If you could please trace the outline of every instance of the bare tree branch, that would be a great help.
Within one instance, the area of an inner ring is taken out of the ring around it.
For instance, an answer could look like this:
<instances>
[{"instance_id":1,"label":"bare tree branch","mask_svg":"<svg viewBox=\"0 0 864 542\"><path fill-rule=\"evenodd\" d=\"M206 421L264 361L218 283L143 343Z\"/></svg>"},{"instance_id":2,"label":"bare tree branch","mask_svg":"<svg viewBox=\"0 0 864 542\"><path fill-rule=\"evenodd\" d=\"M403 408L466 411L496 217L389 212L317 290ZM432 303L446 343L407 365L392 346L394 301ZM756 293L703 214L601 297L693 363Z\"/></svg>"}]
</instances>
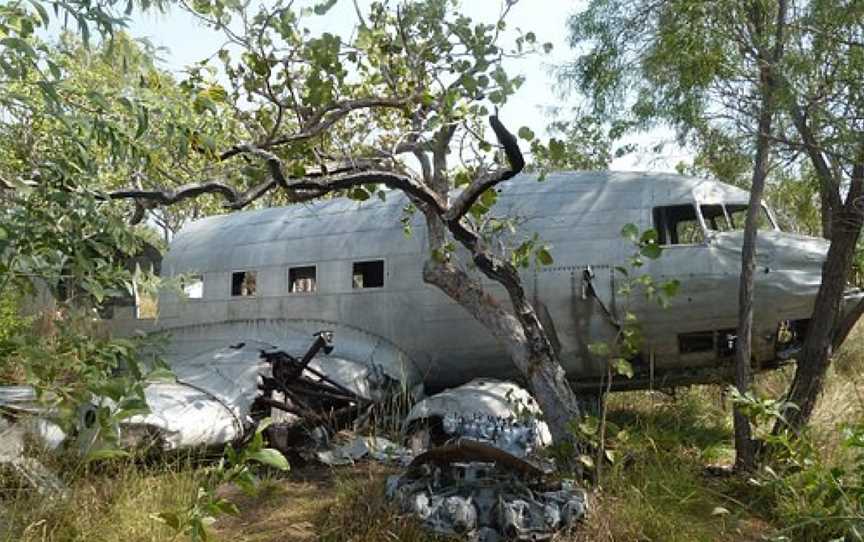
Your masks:
<instances>
[{"instance_id":1,"label":"bare tree branch","mask_svg":"<svg viewBox=\"0 0 864 542\"><path fill-rule=\"evenodd\" d=\"M141 188L131 188L115 191L108 194L109 199L131 199L152 201L160 205L170 205L206 194L219 194L232 203L239 199L237 191L229 185L219 181L211 181L198 184L187 184L180 187L175 190L157 189L150 190Z\"/></svg>"},{"instance_id":2,"label":"bare tree branch","mask_svg":"<svg viewBox=\"0 0 864 542\"><path fill-rule=\"evenodd\" d=\"M252 149L264 150L283 145L308 140L323 133L351 112L363 109L378 107L396 108L406 106L418 100L419 93L405 98L397 98L375 97L335 102L321 109L306 122L304 126L299 132L259 144L241 144L227 150L220 155L220 160L225 160L236 155L245 153Z\"/></svg>"},{"instance_id":3,"label":"bare tree branch","mask_svg":"<svg viewBox=\"0 0 864 542\"><path fill-rule=\"evenodd\" d=\"M476 178L455 200L443 217L447 221L458 220L467 213L480 196L487 190L502 182L512 178L524 168L525 162L517 141L516 137L505 128L497 116L490 116L490 123L504 151L509 167L499 169Z\"/></svg>"}]
</instances>

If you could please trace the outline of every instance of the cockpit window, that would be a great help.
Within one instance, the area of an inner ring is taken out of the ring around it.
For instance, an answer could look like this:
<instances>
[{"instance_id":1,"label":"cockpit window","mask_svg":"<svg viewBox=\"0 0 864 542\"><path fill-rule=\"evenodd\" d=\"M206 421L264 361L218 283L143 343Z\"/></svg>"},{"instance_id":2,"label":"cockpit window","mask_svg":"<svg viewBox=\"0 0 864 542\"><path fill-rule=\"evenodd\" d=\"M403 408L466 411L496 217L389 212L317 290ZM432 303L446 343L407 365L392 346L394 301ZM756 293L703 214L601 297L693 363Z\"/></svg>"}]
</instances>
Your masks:
<instances>
[{"instance_id":1,"label":"cockpit window","mask_svg":"<svg viewBox=\"0 0 864 542\"><path fill-rule=\"evenodd\" d=\"M729 231L732 229L729 223L729 220L723 205L715 204L710 205L700 205L700 211L702 214L704 222L707 228L713 231Z\"/></svg>"},{"instance_id":2,"label":"cockpit window","mask_svg":"<svg viewBox=\"0 0 864 542\"><path fill-rule=\"evenodd\" d=\"M699 206L705 225L709 230L721 232L739 230L743 230L745 222L748 205L744 204L712 204ZM761 211L758 215L759 220L758 225L758 229L763 230L771 230L775 229L775 225L766 207L761 205Z\"/></svg>"},{"instance_id":3,"label":"cockpit window","mask_svg":"<svg viewBox=\"0 0 864 542\"><path fill-rule=\"evenodd\" d=\"M702 218L701 224L694 205L685 204L657 207L653 209L654 226L658 234L660 245L699 244L704 243L704 233L702 223L710 231L724 232L744 229L748 204L700 204L698 208ZM762 204L758 225L759 230L773 230L777 228L767 208Z\"/></svg>"},{"instance_id":4,"label":"cockpit window","mask_svg":"<svg viewBox=\"0 0 864 542\"><path fill-rule=\"evenodd\" d=\"M732 229L737 230L743 230L745 225L747 210L749 206L744 204L726 204L726 209L732 225ZM775 229L775 225L772 220L764 204L761 208L761 212L757 214L758 220L758 230L771 230Z\"/></svg>"},{"instance_id":5,"label":"cockpit window","mask_svg":"<svg viewBox=\"0 0 864 542\"><path fill-rule=\"evenodd\" d=\"M694 205L672 205L653 208L654 228L658 233L658 240L661 245L696 244L704 242L704 234Z\"/></svg>"}]
</instances>

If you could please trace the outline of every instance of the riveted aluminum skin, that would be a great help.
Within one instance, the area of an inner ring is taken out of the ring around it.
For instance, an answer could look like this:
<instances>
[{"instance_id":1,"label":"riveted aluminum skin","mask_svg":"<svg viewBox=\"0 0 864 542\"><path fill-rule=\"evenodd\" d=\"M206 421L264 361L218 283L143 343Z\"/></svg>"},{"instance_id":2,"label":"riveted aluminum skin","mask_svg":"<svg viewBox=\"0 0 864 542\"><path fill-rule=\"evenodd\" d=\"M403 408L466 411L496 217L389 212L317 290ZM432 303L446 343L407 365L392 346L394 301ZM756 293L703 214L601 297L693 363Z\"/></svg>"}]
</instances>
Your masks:
<instances>
[{"instance_id":1,"label":"riveted aluminum skin","mask_svg":"<svg viewBox=\"0 0 864 542\"><path fill-rule=\"evenodd\" d=\"M461 384L478 377L512 378L517 374L499 343L467 312L435 288L422 283L422 268L426 254L425 228L418 212L410 220L412 235L403 233L404 197L390 192L384 201L353 202L344 199L212 216L189 224L174 239L161 267L165 275L191 273L203 275L203 296L190 300L169 292L161 295L159 320L135 320L133 309L117 310L113 327L121 332L168 330L173 337L168 356L181 357L239 340L259 340L280 345L280 338L303 345L313 331L334 328L340 338L336 355L357 362L378 364L410 388L421 382L434 389ZM659 280L678 279L682 286L667 310L640 299L621 299L615 266L624 266L634 247L620 235L623 224L633 223L642 231L656 226L653 211L663 206L747 205L748 193L711 180L667 174L607 172L554 172L541 181L525 173L501 185L493 214L518 219L520 233L533 234L552 246L553 264L523 271L524 284L545 325L553 334L563 365L574 382L592 382L604 374L606 361L590 354L588 344L613 337L616 323L628 309L640 319L646 340L629 387L718 380L730 366L728 353L721 346L723 331L736 327L741 235L738 231L710 231L700 214L701 241L667 246L659 260L648 261L642 269ZM754 357L761 368L778 364L778 327L784 322L806 320L810 315L827 249L827 242L770 229L758 233L754 342ZM384 286L357 289L353 281L354 263L382 260ZM315 292L291 293L288 269L315 267ZM232 272L255 271L258 284L254 296L231 296ZM717 345L703 350L682 348L682 338L694 333L715 333ZM507 303L502 287L483 279L491 294ZM858 299L862 294L850 292L849 299Z\"/></svg>"}]
</instances>

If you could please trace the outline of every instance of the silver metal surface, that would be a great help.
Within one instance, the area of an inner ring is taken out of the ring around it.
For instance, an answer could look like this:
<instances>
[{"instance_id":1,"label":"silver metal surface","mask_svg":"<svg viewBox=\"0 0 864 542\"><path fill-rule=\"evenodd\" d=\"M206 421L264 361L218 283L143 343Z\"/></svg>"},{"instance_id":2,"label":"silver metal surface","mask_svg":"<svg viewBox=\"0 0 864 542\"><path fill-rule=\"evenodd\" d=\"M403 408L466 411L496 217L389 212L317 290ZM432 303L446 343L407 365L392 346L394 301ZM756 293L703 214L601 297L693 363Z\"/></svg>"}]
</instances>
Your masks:
<instances>
[{"instance_id":1,"label":"silver metal surface","mask_svg":"<svg viewBox=\"0 0 864 542\"><path fill-rule=\"evenodd\" d=\"M516 372L498 342L467 312L421 278L426 242L421 216L413 216L413 234L406 238L401 221L405 198L391 192L385 202L337 200L213 216L187 225L175 238L162 266L163 274L195 273L204 277L202 298L190 300L169 292L160 296L158 321L136 320L132 309L117 308L112 326L120 332L168 330L173 336L168 357L180 358L238 340L257 340L280 344L280 338L305 342L315 329L336 329L340 338L335 355L354 361L379 365L409 388L421 381L432 387L454 386L478 377L512 378ZM521 231L551 244L555 264L523 272L524 284L549 328L556 332L563 364L570 377L584 382L604 375L606 361L590 355L586 345L615 336L614 321L630 308L642 323L646 339L633 382L639 387L670 382L678 375L697 381L712 378L712 370L729 366L729 358L718 346L695 352L681 348L679 334L720 331L736 327L741 232L704 230L701 243L669 245L659 260L647 262L643 269L659 279L680 279L682 288L665 311L637 296L628 301L616 293L620 282L613 268L624 265L633 248L620 234L623 224L633 223L642 230L654 227L653 208L672 205L747 204L748 192L718 182L669 174L590 172L550 174L543 182L523 174L502 185L494 214L519 218ZM754 341L753 350L758 366L770 366L777 361L777 331L781 321L809 319L827 249L826 241L770 230L758 234ZM351 266L368 260L384 260L384 287L354 289ZM316 292L290 293L289 268L315 266ZM256 271L255 296L231 297L231 274L236 271ZM483 279L492 294L504 300L502 288Z\"/></svg>"}]
</instances>

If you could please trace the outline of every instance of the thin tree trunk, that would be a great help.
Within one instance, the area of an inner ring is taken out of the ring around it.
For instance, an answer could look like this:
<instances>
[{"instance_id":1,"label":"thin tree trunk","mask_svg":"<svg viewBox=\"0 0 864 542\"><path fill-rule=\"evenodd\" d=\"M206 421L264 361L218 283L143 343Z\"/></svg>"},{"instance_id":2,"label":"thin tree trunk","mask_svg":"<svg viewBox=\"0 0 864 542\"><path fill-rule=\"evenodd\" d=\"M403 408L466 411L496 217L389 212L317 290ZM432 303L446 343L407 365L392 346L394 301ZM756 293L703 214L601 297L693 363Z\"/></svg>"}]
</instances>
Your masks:
<instances>
[{"instance_id":1,"label":"thin tree trunk","mask_svg":"<svg viewBox=\"0 0 864 542\"><path fill-rule=\"evenodd\" d=\"M771 137L778 81L773 72L782 55L783 35L786 13L786 0L779 0L778 5L774 47L770 58L765 54L760 54L760 84L762 96L758 124L755 160L748 209L746 216L742 253L742 265L739 289L739 306L736 356L735 383L738 390L742 395L749 391L752 377L751 372L754 281L757 229L765 183L769 171ZM752 471L755 466L755 453L750 422L737 405L733 408L734 430L736 452L735 469L741 471ZM754 20L762 19L759 14L754 14ZM762 24L753 24L759 29Z\"/></svg>"}]
</instances>

